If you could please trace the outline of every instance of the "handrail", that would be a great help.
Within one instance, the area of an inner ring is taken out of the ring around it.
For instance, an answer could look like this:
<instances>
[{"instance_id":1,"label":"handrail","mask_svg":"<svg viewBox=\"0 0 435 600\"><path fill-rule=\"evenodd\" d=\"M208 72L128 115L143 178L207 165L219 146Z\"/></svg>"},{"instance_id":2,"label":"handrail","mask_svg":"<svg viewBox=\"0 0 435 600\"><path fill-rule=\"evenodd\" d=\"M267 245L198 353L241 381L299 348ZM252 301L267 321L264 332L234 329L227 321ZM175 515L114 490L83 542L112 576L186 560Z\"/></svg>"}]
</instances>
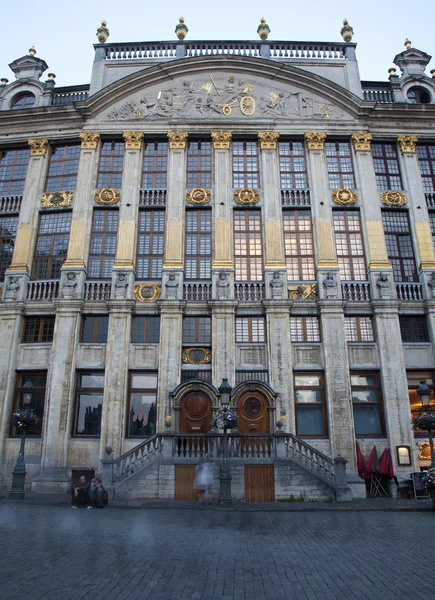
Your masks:
<instances>
[{"instance_id":1,"label":"handrail","mask_svg":"<svg viewBox=\"0 0 435 600\"><path fill-rule=\"evenodd\" d=\"M163 441L163 436L159 434L155 435L142 442L113 461L113 472L112 483L116 484L129 477L140 469L151 463L156 458L161 456Z\"/></svg>"}]
</instances>

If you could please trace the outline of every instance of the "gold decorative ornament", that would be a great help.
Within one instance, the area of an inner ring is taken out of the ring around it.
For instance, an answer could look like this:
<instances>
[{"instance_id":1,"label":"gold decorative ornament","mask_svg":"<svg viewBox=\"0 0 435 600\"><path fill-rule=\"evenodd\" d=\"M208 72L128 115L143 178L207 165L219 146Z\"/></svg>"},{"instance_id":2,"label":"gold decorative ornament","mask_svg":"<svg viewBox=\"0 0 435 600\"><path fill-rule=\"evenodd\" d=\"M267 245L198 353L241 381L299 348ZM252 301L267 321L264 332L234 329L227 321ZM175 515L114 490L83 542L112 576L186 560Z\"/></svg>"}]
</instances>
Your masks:
<instances>
[{"instance_id":1,"label":"gold decorative ornament","mask_svg":"<svg viewBox=\"0 0 435 600\"><path fill-rule=\"evenodd\" d=\"M251 205L259 203L259 195L257 190L253 189L245 188L247 189L238 189L234 191L234 199L237 204L242 205Z\"/></svg>"},{"instance_id":2,"label":"gold decorative ornament","mask_svg":"<svg viewBox=\"0 0 435 600\"><path fill-rule=\"evenodd\" d=\"M404 43L404 47L405 46L407 50L411 48L412 43L407 37Z\"/></svg>"},{"instance_id":3,"label":"gold decorative ornament","mask_svg":"<svg viewBox=\"0 0 435 600\"><path fill-rule=\"evenodd\" d=\"M185 21L183 17L179 17L179 23L176 25L175 32L179 40L184 40L188 32L188 29L186 25L185 26Z\"/></svg>"},{"instance_id":4,"label":"gold decorative ornament","mask_svg":"<svg viewBox=\"0 0 435 600\"><path fill-rule=\"evenodd\" d=\"M258 136L260 143L260 148L263 150L276 150L277 146L277 141L279 137L279 132L258 132Z\"/></svg>"},{"instance_id":5,"label":"gold decorative ornament","mask_svg":"<svg viewBox=\"0 0 435 600\"><path fill-rule=\"evenodd\" d=\"M102 205L114 205L120 202L120 192L118 189L108 188L104 188L96 190L94 198L95 203Z\"/></svg>"},{"instance_id":6,"label":"gold decorative ornament","mask_svg":"<svg viewBox=\"0 0 435 600\"><path fill-rule=\"evenodd\" d=\"M256 104L254 98L250 96L246 96L240 99L240 109L242 113L246 116L252 116L255 112Z\"/></svg>"},{"instance_id":7,"label":"gold decorative ornament","mask_svg":"<svg viewBox=\"0 0 435 600\"><path fill-rule=\"evenodd\" d=\"M214 149L229 149L232 137L232 132L212 132L211 135L213 141Z\"/></svg>"},{"instance_id":8,"label":"gold decorative ornament","mask_svg":"<svg viewBox=\"0 0 435 600\"><path fill-rule=\"evenodd\" d=\"M30 56L34 56L36 54L36 50L34 46L32 46L29 50L29 54Z\"/></svg>"},{"instance_id":9,"label":"gold decorative ornament","mask_svg":"<svg viewBox=\"0 0 435 600\"><path fill-rule=\"evenodd\" d=\"M416 143L418 142L418 138L415 136L398 136L397 140L399 144L402 154L409 153L416 153Z\"/></svg>"},{"instance_id":10,"label":"gold decorative ornament","mask_svg":"<svg viewBox=\"0 0 435 600\"><path fill-rule=\"evenodd\" d=\"M371 152L371 141L373 136L368 133L358 133L356 134L352 134L352 141L355 151L367 152Z\"/></svg>"},{"instance_id":11,"label":"gold decorative ornament","mask_svg":"<svg viewBox=\"0 0 435 600\"><path fill-rule=\"evenodd\" d=\"M304 136L307 142L308 150L323 150L325 141L327 135L326 132L305 132Z\"/></svg>"},{"instance_id":12,"label":"gold decorative ornament","mask_svg":"<svg viewBox=\"0 0 435 600\"><path fill-rule=\"evenodd\" d=\"M381 198L382 204L389 206L397 207L404 206L407 201L405 194L401 192L395 191L386 191L381 194Z\"/></svg>"},{"instance_id":13,"label":"gold decorative ornament","mask_svg":"<svg viewBox=\"0 0 435 600\"><path fill-rule=\"evenodd\" d=\"M44 156L46 153L48 146L48 139L44 138L40 139L34 139L36 140L31 139L27 140L30 147L30 152L31 156Z\"/></svg>"},{"instance_id":14,"label":"gold decorative ornament","mask_svg":"<svg viewBox=\"0 0 435 600\"><path fill-rule=\"evenodd\" d=\"M186 202L190 204L199 205L208 204L211 199L211 193L209 189L201 188L195 188L193 189L187 190L186 195Z\"/></svg>"},{"instance_id":15,"label":"gold decorative ornament","mask_svg":"<svg viewBox=\"0 0 435 600\"><path fill-rule=\"evenodd\" d=\"M289 299L293 300L297 300L314 299L317 297L317 284L305 284L303 285L288 285L288 291Z\"/></svg>"},{"instance_id":16,"label":"gold decorative ornament","mask_svg":"<svg viewBox=\"0 0 435 600\"><path fill-rule=\"evenodd\" d=\"M129 149L140 150L141 148L143 138L144 134L143 132L123 132L123 137L125 141L125 149Z\"/></svg>"},{"instance_id":17,"label":"gold decorative ornament","mask_svg":"<svg viewBox=\"0 0 435 600\"><path fill-rule=\"evenodd\" d=\"M68 207L72 205L73 199L73 191L62 191L64 192L44 193L42 196L40 204L41 208L47 208Z\"/></svg>"},{"instance_id":18,"label":"gold decorative ornament","mask_svg":"<svg viewBox=\"0 0 435 600\"><path fill-rule=\"evenodd\" d=\"M270 28L266 22L264 17L260 18L260 23L257 29L257 32L261 40L265 40L267 39L270 32Z\"/></svg>"},{"instance_id":19,"label":"gold decorative ornament","mask_svg":"<svg viewBox=\"0 0 435 600\"><path fill-rule=\"evenodd\" d=\"M107 27L107 23L105 20L101 20L101 25L97 30L96 36L97 36L99 43L101 43L102 44L106 42L110 34L109 30Z\"/></svg>"},{"instance_id":20,"label":"gold decorative ornament","mask_svg":"<svg viewBox=\"0 0 435 600\"><path fill-rule=\"evenodd\" d=\"M211 353L209 349L205 348L200 348L193 347L184 350L182 354L182 360L183 364L189 364L198 365L207 364L211 363Z\"/></svg>"},{"instance_id":21,"label":"gold decorative ornament","mask_svg":"<svg viewBox=\"0 0 435 600\"><path fill-rule=\"evenodd\" d=\"M357 196L354 190L348 189L336 189L332 191L332 199L334 203L341 205L354 205L357 201Z\"/></svg>"},{"instance_id":22,"label":"gold decorative ornament","mask_svg":"<svg viewBox=\"0 0 435 600\"><path fill-rule=\"evenodd\" d=\"M100 134L95 132L82 132L79 134L81 141L81 148L84 149L96 149L100 138Z\"/></svg>"},{"instance_id":23,"label":"gold decorative ornament","mask_svg":"<svg viewBox=\"0 0 435 600\"><path fill-rule=\"evenodd\" d=\"M431 453L430 446L429 442L423 442L423 443L419 445L419 459L422 460L431 460ZM435 448L435 444L434 442L434 446Z\"/></svg>"},{"instance_id":24,"label":"gold decorative ornament","mask_svg":"<svg viewBox=\"0 0 435 600\"><path fill-rule=\"evenodd\" d=\"M151 302L155 301L159 299L161 295L161 284L134 284L134 296L136 301L141 302Z\"/></svg>"},{"instance_id":25,"label":"gold decorative ornament","mask_svg":"<svg viewBox=\"0 0 435 600\"><path fill-rule=\"evenodd\" d=\"M186 145L188 134L187 132L167 132L167 136L169 140L169 147L172 149L185 149Z\"/></svg>"},{"instance_id":26,"label":"gold decorative ornament","mask_svg":"<svg viewBox=\"0 0 435 600\"><path fill-rule=\"evenodd\" d=\"M342 35L343 39L346 43L351 41L353 37L354 31L350 24L348 23L347 19L343 19L343 26L340 31L341 36Z\"/></svg>"},{"instance_id":27,"label":"gold decorative ornament","mask_svg":"<svg viewBox=\"0 0 435 600\"><path fill-rule=\"evenodd\" d=\"M392 67L388 69L388 73L391 75L395 75L397 71L397 69L393 67Z\"/></svg>"}]
</instances>

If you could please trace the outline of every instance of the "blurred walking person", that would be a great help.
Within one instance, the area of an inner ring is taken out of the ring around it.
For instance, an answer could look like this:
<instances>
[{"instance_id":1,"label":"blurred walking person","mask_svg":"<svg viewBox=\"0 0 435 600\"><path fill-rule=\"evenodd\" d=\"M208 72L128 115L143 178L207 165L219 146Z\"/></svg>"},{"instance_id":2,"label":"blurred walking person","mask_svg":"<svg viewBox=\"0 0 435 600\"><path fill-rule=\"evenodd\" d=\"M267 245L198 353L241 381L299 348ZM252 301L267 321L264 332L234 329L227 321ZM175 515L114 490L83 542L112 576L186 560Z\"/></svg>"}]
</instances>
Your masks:
<instances>
[{"instance_id":1,"label":"blurred walking person","mask_svg":"<svg viewBox=\"0 0 435 600\"><path fill-rule=\"evenodd\" d=\"M197 465L195 472L195 482L194 480L195 490L197 491L199 503L205 506L206 502L210 505L212 501L211 488L213 483L214 477L213 471L211 463L206 460L204 460Z\"/></svg>"}]
</instances>

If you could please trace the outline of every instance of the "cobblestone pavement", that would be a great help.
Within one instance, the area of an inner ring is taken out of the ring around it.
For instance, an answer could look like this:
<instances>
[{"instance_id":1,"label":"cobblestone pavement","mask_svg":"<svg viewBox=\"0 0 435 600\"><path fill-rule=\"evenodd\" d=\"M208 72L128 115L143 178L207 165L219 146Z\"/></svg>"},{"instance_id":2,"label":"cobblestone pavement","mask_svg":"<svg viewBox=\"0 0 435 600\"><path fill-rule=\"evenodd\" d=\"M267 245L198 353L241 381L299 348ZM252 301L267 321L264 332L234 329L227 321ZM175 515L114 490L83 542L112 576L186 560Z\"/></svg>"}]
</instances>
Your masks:
<instances>
[{"instance_id":1,"label":"cobblestone pavement","mask_svg":"<svg viewBox=\"0 0 435 600\"><path fill-rule=\"evenodd\" d=\"M171 509L140 509L72 510L68 507L7 504L0 506L0 600L137 600L264 600L322 600L435 598L433 582L433 557L435 549L435 513L343 512L285 513Z\"/></svg>"}]
</instances>

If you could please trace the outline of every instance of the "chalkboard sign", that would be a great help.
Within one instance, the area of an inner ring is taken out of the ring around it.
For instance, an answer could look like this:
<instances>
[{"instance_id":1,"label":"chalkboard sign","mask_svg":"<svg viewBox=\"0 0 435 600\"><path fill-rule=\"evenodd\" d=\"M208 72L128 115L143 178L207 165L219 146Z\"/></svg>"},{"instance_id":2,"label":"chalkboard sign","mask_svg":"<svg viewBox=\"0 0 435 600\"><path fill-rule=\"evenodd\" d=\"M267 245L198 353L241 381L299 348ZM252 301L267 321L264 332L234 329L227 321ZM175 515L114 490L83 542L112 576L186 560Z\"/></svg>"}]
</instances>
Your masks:
<instances>
[{"instance_id":1,"label":"chalkboard sign","mask_svg":"<svg viewBox=\"0 0 435 600\"><path fill-rule=\"evenodd\" d=\"M413 472L411 474L413 482L414 495L416 500L423 500L430 499L430 497L426 491L424 484L422 483L422 479L425 474L424 472Z\"/></svg>"}]
</instances>

